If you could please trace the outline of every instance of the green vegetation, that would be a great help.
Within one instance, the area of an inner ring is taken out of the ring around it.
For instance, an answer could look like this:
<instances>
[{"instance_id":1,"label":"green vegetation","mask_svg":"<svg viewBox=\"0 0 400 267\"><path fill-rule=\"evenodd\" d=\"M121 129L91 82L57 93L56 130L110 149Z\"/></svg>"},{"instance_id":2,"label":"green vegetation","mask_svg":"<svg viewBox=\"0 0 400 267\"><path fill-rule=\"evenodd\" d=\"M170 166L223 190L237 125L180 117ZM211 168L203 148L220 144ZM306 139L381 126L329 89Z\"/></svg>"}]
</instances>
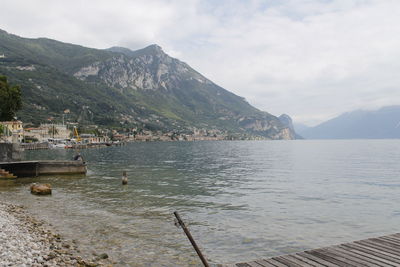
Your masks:
<instances>
[{"instance_id":1,"label":"green vegetation","mask_svg":"<svg viewBox=\"0 0 400 267\"><path fill-rule=\"evenodd\" d=\"M22 105L21 94L21 90L19 86L9 86L6 76L0 76L0 121L9 121L14 119L16 112L20 109Z\"/></svg>"}]
</instances>

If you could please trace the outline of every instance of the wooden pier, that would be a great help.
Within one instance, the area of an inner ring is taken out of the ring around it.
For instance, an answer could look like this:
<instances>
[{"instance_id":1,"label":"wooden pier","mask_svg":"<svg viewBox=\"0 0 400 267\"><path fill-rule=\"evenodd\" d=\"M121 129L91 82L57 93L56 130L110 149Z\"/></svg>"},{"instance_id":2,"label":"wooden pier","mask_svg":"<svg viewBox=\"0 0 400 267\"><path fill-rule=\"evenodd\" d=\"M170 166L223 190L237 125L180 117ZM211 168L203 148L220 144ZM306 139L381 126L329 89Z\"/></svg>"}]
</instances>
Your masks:
<instances>
[{"instance_id":1,"label":"wooden pier","mask_svg":"<svg viewBox=\"0 0 400 267\"><path fill-rule=\"evenodd\" d=\"M346 243L334 246L310 250L302 252L274 257L266 259L255 260L255 261L223 265L226 267L268 267L328 267L341 266L339 267L350 266L360 267L369 266L387 267L400 266L400 233L396 234Z\"/></svg>"}]
</instances>

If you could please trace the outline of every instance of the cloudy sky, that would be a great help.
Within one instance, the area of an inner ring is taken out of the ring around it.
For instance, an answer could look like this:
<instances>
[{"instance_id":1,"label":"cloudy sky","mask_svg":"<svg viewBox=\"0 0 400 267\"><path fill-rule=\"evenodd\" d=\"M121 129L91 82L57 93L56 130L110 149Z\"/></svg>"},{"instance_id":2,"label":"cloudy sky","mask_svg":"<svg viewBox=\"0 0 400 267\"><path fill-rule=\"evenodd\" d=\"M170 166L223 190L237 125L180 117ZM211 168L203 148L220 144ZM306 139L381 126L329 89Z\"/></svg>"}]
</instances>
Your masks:
<instances>
[{"instance_id":1,"label":"cloudy sky","mask_svg":"<svg viewBox=\"0 0 400 267\"><path fill-rule=\"evenodd\" d=\"M196 0L85 0L38 0L34 1L16 0L1 0L0 29L25 37L45 37L96 48L107 48L115 45L137 49L156 43L163 47L164 51L184 61L219 85L245 98L256 107L276 115L287 113L297 122L313 125L347 111L361 108L374 109L384 105L400 105L400 1L396 0Z\"/></svg>"}]
</instances>

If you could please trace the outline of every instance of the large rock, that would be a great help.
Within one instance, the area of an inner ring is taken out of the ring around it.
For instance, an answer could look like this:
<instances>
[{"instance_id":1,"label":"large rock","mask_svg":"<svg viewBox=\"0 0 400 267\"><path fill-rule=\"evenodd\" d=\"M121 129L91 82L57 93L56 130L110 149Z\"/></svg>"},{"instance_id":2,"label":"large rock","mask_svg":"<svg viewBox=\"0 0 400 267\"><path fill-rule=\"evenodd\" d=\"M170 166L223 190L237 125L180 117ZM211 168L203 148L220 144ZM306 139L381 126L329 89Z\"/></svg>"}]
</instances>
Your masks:
<instances>
[{"instance_id":1,"label":"large rock","mask_svg":"<svg viewBox=\"0 0 400 267\"><path fill-rule=\"evenodd\" d=\"M35 184L35 183L30 186L31 193L37 195L47 195L52 194L52 189L50 184Z\"/></svg>"}]
</instances>

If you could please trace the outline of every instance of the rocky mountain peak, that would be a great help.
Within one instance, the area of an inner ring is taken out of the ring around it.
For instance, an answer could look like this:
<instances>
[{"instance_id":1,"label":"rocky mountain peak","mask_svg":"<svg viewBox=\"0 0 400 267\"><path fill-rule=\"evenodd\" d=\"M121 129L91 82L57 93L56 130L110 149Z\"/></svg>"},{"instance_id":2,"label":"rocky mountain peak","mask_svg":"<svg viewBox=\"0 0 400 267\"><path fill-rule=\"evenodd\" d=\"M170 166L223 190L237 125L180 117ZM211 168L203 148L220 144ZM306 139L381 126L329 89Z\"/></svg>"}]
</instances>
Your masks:
<instances>
[{"instance_id":1,"label":"rocky mountain peak","mask_svg":"<svg viewBox=\"0 0 400 267\"><path fill-rule=\"evenodd\" d=\"M153 45L150 45L142 49L143 52L146 52L150 54L165 54L161 47L160 46L156 44L151 44Z\"/></svg>"},{"instance_id":2,"label":"rocky mountain peak","mask_svg":"<svg viewBox=\"0 0 400 267\"><path fill-rule=\"evenodd\" d=\"M169 90L175 88L179 88L181 83L194 81L198 83L207 84L212 84L206 78L191 68L185 63L171 57L165 53L159 45L153 44L139 50L133 51L127 48L121 47L112 47L106 50L117 53L106 60L92 63L83 67L73 74L77 78L82 80L93 79L99 79L110 86L118 88L126 88L144 90Z\"/></svg>"},{"instance_id":3,"label":"rocky mountain peak","mask_svg":"<svg viewBox=\"0 0 400 267\"><path fill-rule=\"evenodd\" d=\"M112 52L121 53L129 57L138 57L148 55L155 56L159 55L163 56L167 56L167 55L158 44L153 44L144 48L137 50L134 51L128 48L116 46L106 49L107 50Z\"/></svg>"},{"instance_id":4,"label":"rocky mountain peak","mask_svg":"<svg viewBox=\"0 0 400 267\"><path fill-rule=\"evenodd\" d=\"M294 131L293 123L291 118L290 116L286 114L283 114L278 117L278 118L281 123L287 127L292 131Z\"/></svg>"}]
</instances>

